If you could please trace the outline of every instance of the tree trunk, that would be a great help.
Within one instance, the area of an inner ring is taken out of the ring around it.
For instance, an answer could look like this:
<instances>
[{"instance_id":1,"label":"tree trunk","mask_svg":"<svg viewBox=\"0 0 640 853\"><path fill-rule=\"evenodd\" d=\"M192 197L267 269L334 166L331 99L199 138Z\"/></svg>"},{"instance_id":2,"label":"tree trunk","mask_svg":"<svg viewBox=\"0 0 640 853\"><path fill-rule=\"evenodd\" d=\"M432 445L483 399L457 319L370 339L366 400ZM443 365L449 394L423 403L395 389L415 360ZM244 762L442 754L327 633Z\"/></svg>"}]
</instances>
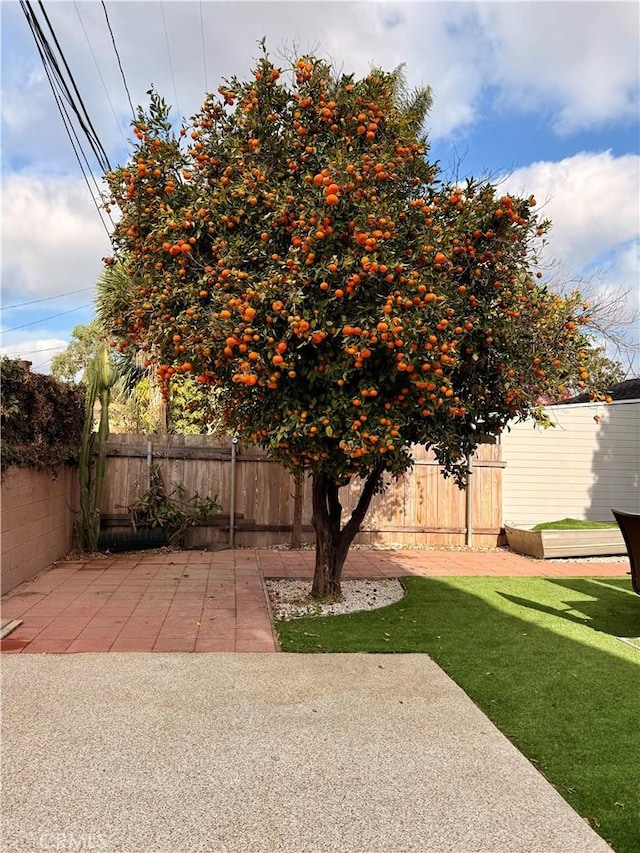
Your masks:
<instances>
[{"instance_id":1,"label":"tree trunk","mask_svg":"<svg viewBox=\"0 0 640 853\"><path fill-rule=\"evenodd\" d=\"M313 509L312 522L316 536L316 556L315 571L311 594L316 599L339 599L341 595L341 574L351 544L359 530L379 481L383 468L381 464L369 476L366 481L358 503L345 527L341 527L342 507L339 501L337 484L322 473L314 473L312 488Z\"/></svg>"}]
</instances>

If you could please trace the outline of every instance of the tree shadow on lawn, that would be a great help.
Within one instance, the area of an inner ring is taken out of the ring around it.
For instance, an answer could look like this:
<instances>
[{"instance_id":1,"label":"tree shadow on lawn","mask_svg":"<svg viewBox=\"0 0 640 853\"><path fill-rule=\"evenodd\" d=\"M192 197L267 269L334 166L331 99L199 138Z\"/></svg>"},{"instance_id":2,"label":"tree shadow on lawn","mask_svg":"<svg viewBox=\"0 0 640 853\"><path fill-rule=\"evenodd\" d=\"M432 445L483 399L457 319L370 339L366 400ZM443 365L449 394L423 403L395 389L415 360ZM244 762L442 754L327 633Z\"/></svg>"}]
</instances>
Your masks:
<instances>
[{"instance_id":1,"label":"tree shadow on lawn","mask_svg":"<svg viewBox=\"0 0 640 853\"><path fill-rule=\"evenodd\" d=\"M454 579L456 588L443 589L437 609L439 625L433 626L441 638L430 653L513 742L550 779L564 798L620 853L636 853L640 848L640 808L637 754L640 708L640 654L617 640L616 636L639 636L640 603L627 579L606 580L607 587L589 579L538 579L526 592L540 589L540 600L521 599L514 595L519 579L493 578L493 595L545 614L540 621L520 618L516 609L491 606L491 599L474 595L473 579ZM548 606L544 600L560 606L563 590L577 592L580 596L565 603L589 619ZM459 616L452 626L446 626L455 610ZM559 600L548 585L561 589Z\"/></svg>"},{"instance_id":2,"label":"tree shadow on lawn","mask_svg":"<svg viewBox=\"0 0 640 853\"><path fill-rule=\"evenodd\" d=\"M565 619L574 623L587 626L595 630L616 637L633 638L640 637L640 597L633 592L630 580L623 578L608 578L600 580L595 578L545 578L546 581L569 591L578 592L581 597L572 601L570 597L562 602L565 609L549 606L537 601L527 599L501 592L501 596L515 604Z\"/></svg>"},{"instance_id":3,"label":"tree shadow on lawn","mask_svg":"<svg viewBox=\"0 0 640 853\"><path fill-rule=\"evenodd\" d=\"M618 632L631 630L639 602L624 591L631 582L607 579L602 584L583 579L453 577L449 578L405 578L407 598L381 610L279 623L283 651L331 652L428 653L512 741L547 776L559 792L619 853L636 853L640 848L637 748L640 686L640 653L615 638ZM572 613L568 621L562 607L565 588L596 599L571 602L580 612L588 605L593 620L608 631L599 633Z\"/></svg>"}]
</instances>

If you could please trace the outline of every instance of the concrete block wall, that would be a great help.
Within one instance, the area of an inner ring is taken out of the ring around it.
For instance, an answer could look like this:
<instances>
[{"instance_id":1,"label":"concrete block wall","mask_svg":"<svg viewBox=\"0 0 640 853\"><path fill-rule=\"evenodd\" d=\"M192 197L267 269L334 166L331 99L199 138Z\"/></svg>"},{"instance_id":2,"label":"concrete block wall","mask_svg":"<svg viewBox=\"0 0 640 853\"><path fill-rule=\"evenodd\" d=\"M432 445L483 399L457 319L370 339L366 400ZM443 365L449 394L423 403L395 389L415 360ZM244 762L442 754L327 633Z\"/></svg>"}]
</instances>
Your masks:
<instances>
[{"instance_id":1,"label":"concrete block wall","mask_svg":"<svg viewBox=\"0 0 640 853\"><path fill-rule=\"evenodd\" d=\"M0 486L1 500L0 507L1 591L5 593L20 583L29 579L56 560L65 556L72 549L73 527L78 510L79 488L77 467L61 466L55 475L48 471L17 468L9 468L3 474Z\"/></svg>"}]
</instances>

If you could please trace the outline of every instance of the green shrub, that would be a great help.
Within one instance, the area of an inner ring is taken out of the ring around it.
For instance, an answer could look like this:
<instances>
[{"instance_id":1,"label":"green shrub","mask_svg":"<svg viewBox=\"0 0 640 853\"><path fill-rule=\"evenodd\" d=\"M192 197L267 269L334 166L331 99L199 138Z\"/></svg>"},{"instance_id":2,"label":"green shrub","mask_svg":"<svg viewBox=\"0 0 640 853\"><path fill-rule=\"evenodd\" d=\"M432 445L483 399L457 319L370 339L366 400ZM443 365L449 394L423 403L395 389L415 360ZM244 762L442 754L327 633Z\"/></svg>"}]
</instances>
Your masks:
<instances>
[{"instance_id":1,"label":"green shrub","mask_svg":"<svg viewBox=\"0 0 640 853\"><path fill-rule=\"evenodd\" d=\"M27 467L44 469L77 461L84 420L84 405L85 391L80 386L61 382L48 375L30 373L27 367L19 361L3 358L0 362L0 403L2 438L1 459L2 471L10 466Z\"/></svg>"},{"instance_id":2,"label":"green shrub","mask_svg":"<svg viewBox=\"0 0 640 853\"><path fill-rule=\"evenodd\" d=\"M202 523L214 513L222 509L216 497L204 497L197 493L189 500L185 499L186 489L182 483L175 483L172 493L167 493L160 466L152 465L150 471L150 484L148 490L137 498L128 508L131 515L134 530L141 528L162 528L169 534L171 544L180 543L189 527Z\"/></svg>"}]
</instances>

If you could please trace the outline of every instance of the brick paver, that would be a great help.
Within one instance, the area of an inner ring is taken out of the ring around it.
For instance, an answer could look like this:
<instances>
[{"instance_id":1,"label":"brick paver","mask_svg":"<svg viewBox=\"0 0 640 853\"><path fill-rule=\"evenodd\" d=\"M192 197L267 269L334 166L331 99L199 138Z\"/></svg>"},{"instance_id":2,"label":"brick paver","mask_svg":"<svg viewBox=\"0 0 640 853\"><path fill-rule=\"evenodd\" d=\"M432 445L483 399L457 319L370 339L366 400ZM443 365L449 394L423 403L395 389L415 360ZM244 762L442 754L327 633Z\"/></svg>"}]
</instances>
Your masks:
<instances>
[{"instance_id":1,"label":"brick paver","mask_svg":"<svg viewBox=\"0 0 640 853\"><path fill-rule=\"evenodd\" d=\"M460 550L375 550L367 549L350 551L343 573L343 579L370 578L392 578L411 575L432 577L453 575L484 576L540 576L557 577L580 576L622 576L629 570L628 561L616 562L551 562L525 557L504 549L489 551L475 551L467 548ZM264 578L288 577L293 578L312 578L315 556L313 550L293 551L264 550L255 551Z\"/></svg>"},{"instance_id":2,"label":"brick paver","mask_svg":"<svg viewBox=\"0 0 640 853\"><path fill-rule=\"evenodd\" d=\"M121 651L142 652L155 651L272 652L277 650L258 562L251 551L227 551L215 553L197 551L193 552L152 553L145 552L83 562L62 562L11 591L2 601L3 618L19 618L24 622L1 643L2 652L60 653Z\"/></svg>"},{"instance_id":3,"label":"brick paver","mask_svg":"<svg viewBox=\"0 0 640 853\"><path fill-rule=\"evenodd\" d=\"M61 562L9 592L2 600L2 617L20 619L24 622L0 643L3 653L142 652L277 652L277 644L270 618L263 578L285 577L310 579L313 573L314 551L243 550L223 551L144 552L73 562ZM552 563L526 558L508 551L436 550L351 550L345 567L343 578L389 578L414 575L425 576L475 575L490 576L624 576L629 567L627 561L608 563Z\"/></svg>"}]
</instances>

